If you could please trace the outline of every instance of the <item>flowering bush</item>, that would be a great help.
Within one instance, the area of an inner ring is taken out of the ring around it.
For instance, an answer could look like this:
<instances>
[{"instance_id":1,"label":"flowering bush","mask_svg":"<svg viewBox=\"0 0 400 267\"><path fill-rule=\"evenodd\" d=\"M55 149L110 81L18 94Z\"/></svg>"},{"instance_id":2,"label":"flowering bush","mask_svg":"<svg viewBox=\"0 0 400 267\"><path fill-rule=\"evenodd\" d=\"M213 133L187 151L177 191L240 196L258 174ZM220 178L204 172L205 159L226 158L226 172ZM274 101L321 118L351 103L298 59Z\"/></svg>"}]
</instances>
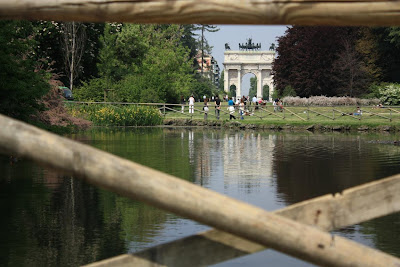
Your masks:
<instances>
[{"instance_id":1,"label":"flowering bush","mask_svg":"<svg viewBox=\"0 0 400 267\"><path fill-rule=\"evenodd\" d=\"M386 84L379 88L378 91L379 98L382 104L389 105L399 105L400 103L400 84L397 84L393 83L391 84Z\"/></svg>"},{"instance_id":2,"label":"flowering bush","mask_svg":"<svg viewBox=\"0 0 400 267\"><path fill-rule=\"evenodd\" d=\"M282 99L285 105L294 106L308 106L306 105L315 106L330 106L353 105L360 105L365 106L372 105L376 105L380 103L380 99L364 99L345 97L335 97L317 96L313 96L308 98L292 97L289 96Z\"/></svg>"},{"instance_id":3,"label":"flowering bush","mask_svg":"<svg viewBox=\"0 0 400 267\"><path fill-rule=\"evenodd\" d=\"M70 105L69 109L73 116L79 117L83 117L91 121L96 125L109 126L146 126L159 125L163 120L160 113L157 108L132 105L126 106L100 105L98 104L91 104L87 105Z\"/></svg>"}]
</instances>

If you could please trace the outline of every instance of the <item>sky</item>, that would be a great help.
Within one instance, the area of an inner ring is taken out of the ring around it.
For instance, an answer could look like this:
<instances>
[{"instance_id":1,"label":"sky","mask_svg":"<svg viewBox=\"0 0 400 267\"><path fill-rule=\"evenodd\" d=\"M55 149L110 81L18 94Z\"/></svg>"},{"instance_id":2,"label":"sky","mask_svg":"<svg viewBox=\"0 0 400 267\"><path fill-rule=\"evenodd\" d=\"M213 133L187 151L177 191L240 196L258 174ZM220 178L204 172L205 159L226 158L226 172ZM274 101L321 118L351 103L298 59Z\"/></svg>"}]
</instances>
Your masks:
<instances>
[{"instance_id":1,"label":"sky","mask_svg":"<svg viewBox=\"0 0 400 267\"><path fill-rule=\"evenodd\" d=\"M209 45L213 46L212 55L217 61L222 73L223 68L224 55L225 47L225 43L229 44L231 50L239 50L238 43L246 43L248 38L252 38L253 43L261 43L261 50L269 50L271 43L277 44L277 37L283 36L288 26L276 26L254 25L216 25L221 29L217 32L205 32L205 38L209 41ZM250 87L250 77L254 76L247 74L242 84L245 91Z\"/></svg>"}]
</instances>

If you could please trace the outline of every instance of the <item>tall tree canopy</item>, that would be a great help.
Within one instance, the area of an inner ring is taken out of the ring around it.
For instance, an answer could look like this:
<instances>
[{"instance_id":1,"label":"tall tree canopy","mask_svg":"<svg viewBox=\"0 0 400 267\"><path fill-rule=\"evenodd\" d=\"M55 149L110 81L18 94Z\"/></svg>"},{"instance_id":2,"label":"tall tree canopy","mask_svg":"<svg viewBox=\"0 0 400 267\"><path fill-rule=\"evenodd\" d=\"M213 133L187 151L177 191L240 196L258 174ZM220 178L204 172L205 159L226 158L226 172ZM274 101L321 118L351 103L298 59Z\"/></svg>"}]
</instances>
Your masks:
<instances>
[{"instance_id":1,"label":"tall tree canopy","mask_svg":"<svg viewBox=\"0 0 400 267\"><path fill-rule=\"evenodd\" d=\"M45 78L45 74L40 68L35 50L38 44L35 40L35 31L31 22L25 21L0 21L0 113L10 116L25 120L29 119L31 115L35 114L41 107L37 101L48 92L49 86Z\"/></svg>"},{"instance_id":2,"label":"tall tree canopy","mask_svg":"<svg viewBox=\"0 0 400 267\"><path fill-rule=\"evenodd\" d=\"M345 95L349 95L354 92L348 89L343 85L351 81L355 82L359 80L352 76L351 71L356 69L361 72L357 74L357 78L366 75L360 65L359 52L353 49L356 39L357 41L358 28L352 27L335 27L321 26L313 27L295 26L287 29L286 34L278 39L279 46L276 50L278 54L273 67L274 77L277 90L282 93L287 86L294 88L296 94L302 97L314 95L325 95L330 96L340 94ZM351 53L351 57L346 57L347 53ZM356 86L353 84L352 89Z\"/></svg>"},{"instance_id":3,"label":"tall tree canopy","mask_svg":"<svg viewBox=\"0 0 400 267\"><path fill-rule=\"evenodd\" d=\"M278 92L282 95L285 88L291 87L295 90L297 95L304 97L315 95L322 95L331 96L335 95L354 96L362 96L375 91L374 86L383 82L396 83L400 82L400 27L394 27L312 27L294 26L287 29L286 34L278 39L277 57L273 66L274 80Z\"/></svg>"},{"instance_id":4,"label":"tall tree canopy","mask_svg":"<svg viewBox=\"0 0 400 267\"><path fill-rule=\"evenodd\" d=\"M93 77L98 75L98 71L96 67L98 60L98 56L100 44L99 39L103 32L104 23L76 23L75 26L79 25L79 33L85 33L81 35L77 32L73 34L73 23L67 22L45 21L37 21L33 23L35 31L35 40L37 43L36 51L37 57L46 69L50 70L58 75L60 80L67 86L71 88L75 85L79 85L82 81L86 81ZM71 64L67 64L72 58L73 54L75 58L79 51L83 51L79 64L73 63L74 74L72 78L73 82L71 85ZM82 42L82 46L73 46L74 41L76 43L77 39Z\"/></svg>"},{"instance_id":5,"label":"tall tree canopy","mask_svg":"<svg viewBox=\"0 0 400 267\"><path fill-rule=\"evenodd\" d=\"M184 32L185 28L178 25L146 25L130 24L120 25L110 24L105 27L104 35L101 39L102 47L100 51L100 61L98 68L102 77L91 81L77 91L77 96L84 100L99 100L104 87L96 89L94 84L103 85L112 90L112 100L132 102L178 102L181 95L188 95L194 80L192 62L189 55L189 47L182 45L182 37L189 34Z\"/></svg>"}]
</instances>

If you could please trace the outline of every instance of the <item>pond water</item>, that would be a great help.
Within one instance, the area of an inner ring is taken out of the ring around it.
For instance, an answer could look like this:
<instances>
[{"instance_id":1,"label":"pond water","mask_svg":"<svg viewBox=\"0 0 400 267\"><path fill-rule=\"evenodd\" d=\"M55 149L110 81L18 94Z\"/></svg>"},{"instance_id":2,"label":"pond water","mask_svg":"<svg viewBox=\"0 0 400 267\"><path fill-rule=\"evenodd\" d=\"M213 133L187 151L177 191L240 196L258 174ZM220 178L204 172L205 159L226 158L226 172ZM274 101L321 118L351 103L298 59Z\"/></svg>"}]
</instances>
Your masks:
<instances>
[{"instance_id":1,"label":"pond water","mask_svg":"<svg viewBox=\"0 0 400 267\"><path fill-rule=\"evenodd\" d=\"M99 129L69 136L73 139L187 180L204 187L272 211L305 200L325 194L339 192L344 189L400 173L400 147L380 142L400 139L398 135L382 134L299 133L243 131L174 128L130 128L126 129ZM7 156L0 156L0 211L2 215L0 231L0 266L77 266L129 252L133 252L209 229L203 225L94 187L80 180L24 159L11 162ZM400 257L400 216L398 213L339 230L334 233ZM271 250L261 252L221 263L215 266L312 266L307 263Z\"/></svg>"}]
</instances>

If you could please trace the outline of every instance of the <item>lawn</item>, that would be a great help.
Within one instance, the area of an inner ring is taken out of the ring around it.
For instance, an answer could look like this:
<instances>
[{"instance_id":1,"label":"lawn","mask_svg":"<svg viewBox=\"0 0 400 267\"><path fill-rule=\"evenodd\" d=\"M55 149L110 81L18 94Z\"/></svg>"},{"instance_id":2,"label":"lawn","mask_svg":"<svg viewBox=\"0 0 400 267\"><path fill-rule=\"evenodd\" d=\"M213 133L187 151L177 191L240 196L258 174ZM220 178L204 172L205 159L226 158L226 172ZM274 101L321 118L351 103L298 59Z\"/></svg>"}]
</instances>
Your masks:
<instances>
[{"instance_id":1,"label":"lawn","mask_svg":"<svg viewBox=\"0 0 400 267\"><path fill-rule=\"evenodd\" d=\"M316 124L329 126L338 125L344 125L353 127L364 126L368 126L373 127L383 125L396 126L400 126L400 108L396 107L379 108L373 107L361 107L362 115L352 115L358 110L356 106L319 107L289 107L285 106L281 112L274 112L273 106L269 104L255 110L253 105L250 108L250 115L244 116L244 120L241 120L237 109L235 115L238 121L242 123L256 124L293 125L312 125ZM203 103L197 102L195 105L195 112L191 117L188 111L188 106L185 106L185 110L183 114L180 112L181 106L174 107L174 111L166 109L165 118L174 119L185 119L204 120ZM225 101L222 106L220 120L229 120L229 113L227 109L227 104ZM209 105L208 120L216 120L214 104L212 103Z\"/></svg>"}]
</instances>

